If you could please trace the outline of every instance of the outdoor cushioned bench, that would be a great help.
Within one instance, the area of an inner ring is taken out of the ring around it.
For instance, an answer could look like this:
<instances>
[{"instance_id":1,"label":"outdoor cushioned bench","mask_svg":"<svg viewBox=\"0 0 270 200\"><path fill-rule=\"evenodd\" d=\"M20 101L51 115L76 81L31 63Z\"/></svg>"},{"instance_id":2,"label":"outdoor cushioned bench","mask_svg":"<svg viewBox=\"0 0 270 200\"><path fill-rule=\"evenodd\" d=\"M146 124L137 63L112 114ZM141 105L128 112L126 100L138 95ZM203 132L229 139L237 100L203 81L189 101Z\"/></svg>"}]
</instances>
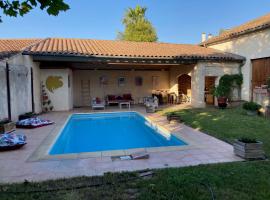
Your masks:
<instances>
[{"instance_id":1,"label":"outdoor cushioned bench","mask_svg":"<svg viewBox=\"0 0 270 200\"><path fill-rule=\"evenodd\" d=\"M106 101L107 105L114 104L118 104L122 102L127 102L134 103L134 99L133 101L131 94L123 94L122 96L118 95L107 95Z\"/></svg>"}]
</instances>

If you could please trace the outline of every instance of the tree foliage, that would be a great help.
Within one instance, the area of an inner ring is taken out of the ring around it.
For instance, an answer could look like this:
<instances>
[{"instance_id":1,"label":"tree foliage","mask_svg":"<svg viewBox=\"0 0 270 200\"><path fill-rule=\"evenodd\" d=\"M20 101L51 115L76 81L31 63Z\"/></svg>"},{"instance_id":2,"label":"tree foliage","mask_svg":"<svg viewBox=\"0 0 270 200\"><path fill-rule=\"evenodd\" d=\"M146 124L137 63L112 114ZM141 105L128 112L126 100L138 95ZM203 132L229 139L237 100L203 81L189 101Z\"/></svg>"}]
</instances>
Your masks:
<instances>
[{"instance_id":1,"label":"tree foliage","mask_svg":"<svg viewBox=\"0 0 270 200\"><path fill-rule=\"evenodd\" d=\"M148 8L142 7L138 5L134 9L132 8L128 8L122 21L122 22L125 27L125 28L124 32L120 32L117 37L121 40L131 41L146 42L154 42L158 40L155 28L153 27L151 23L145 16L145 14Z\"/></svg>"},{"instance_id":2,"label":"tree foliage","mask_svg":"<svg viewBox=\"0 0 270 200\"><path fill-rule=\"evenodd\" d=\"M11 1L5 0L0 0L0 7L3 11L3 14L12 17L23 16L28 13L33 9L38 6L41 10L46 10L46 11L49 15L53 15L55 16L59 14L59 12L68 10L69 9L69 5L64 2L64 0L22 0L24 1L16 0Z\"/></svg>"}]
</instances>

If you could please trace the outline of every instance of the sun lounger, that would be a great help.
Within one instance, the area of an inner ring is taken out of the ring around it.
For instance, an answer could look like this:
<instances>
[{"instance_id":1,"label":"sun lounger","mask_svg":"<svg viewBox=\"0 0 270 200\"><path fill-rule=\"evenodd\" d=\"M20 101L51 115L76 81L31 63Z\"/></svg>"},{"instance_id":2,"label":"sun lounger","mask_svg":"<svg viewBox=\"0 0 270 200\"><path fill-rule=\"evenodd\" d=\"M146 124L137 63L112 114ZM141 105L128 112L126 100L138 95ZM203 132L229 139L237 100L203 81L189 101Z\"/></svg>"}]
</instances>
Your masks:
<instances>
[{"instance_id":1,"label":"sun lounger","mask_svg":"<svg viewBox=\"0 0 270 200\"><path fill-rule=\"evenodd\" d=\"M0 151L4 151L11 150L19 149L20 148L26 144L26 136L24 135L12 133L6 133L4 134L0 134Z\"/></svg>"},{"instance_id":2,"label":"sun lounger","mask_svg":"<svg viewBox=\"0 0 270 200\"><path fill-rule=\"evenodd\" d=\"M19 128L24 128L29 129L36 128L49 125L53 124L55 122L53 122L49 120L44 120L37 117L33 117L35 118L30 118L18 121L16 124L16 127Z\"/></svg>"}]
</instances>

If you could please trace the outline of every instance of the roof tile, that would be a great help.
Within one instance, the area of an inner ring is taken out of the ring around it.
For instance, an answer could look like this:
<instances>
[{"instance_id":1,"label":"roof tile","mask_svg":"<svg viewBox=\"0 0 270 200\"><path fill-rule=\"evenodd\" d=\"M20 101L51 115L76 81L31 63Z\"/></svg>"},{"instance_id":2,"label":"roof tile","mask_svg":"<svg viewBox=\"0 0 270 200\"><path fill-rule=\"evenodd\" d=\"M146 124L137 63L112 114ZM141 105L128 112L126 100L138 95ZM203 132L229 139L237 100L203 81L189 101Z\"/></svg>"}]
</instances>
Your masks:
<instances>
[{"instance_id":1,"label":"roof tile","mask_svg":"<svg viewBox=\"0 0 270 200\"><path fill-rule=\"evenodd\" d=\"M202 46L206 46L212 44L218 43L223 41L237 37L244 34L251 33L255 31L257 31L270 27L270 13L250 21L239 26L232 28L229 30L225 31L221 34L218 36L213 37L210 39L206 40L206 41L201 43Z\"/></svg>"},{"instance_id":2,"label":"roof tile","mask_svg":"<svg viewBox=\"0 0 270 200\"><path fill-rule=\"evenodd\" d=\"M197 45L183 44L160 43L156 42L132 42L128 41L108 40L75 39L55 38L49 38L31 47L24 50L24 54L37 55L43 55L76 56L83 56L87 57L91 56L100 57L118 57L141 58L152 58L179 59L183 58L188 59L208 59L239 60L243 60L245 59L241 56L224 52L209 48L202 47Z\"/></svg>"},{"instance_id":3,"label":"roof tile","mask_svg":"<svg viewBox=\"0 0 270 200\"><path fill-rule=\"evenodd\" d=\"M36 43L41 41L41 39L0 39L0 59L2 59L7 58L23 51L25 48L30 46Z\"/></svg>"}]
</instances>

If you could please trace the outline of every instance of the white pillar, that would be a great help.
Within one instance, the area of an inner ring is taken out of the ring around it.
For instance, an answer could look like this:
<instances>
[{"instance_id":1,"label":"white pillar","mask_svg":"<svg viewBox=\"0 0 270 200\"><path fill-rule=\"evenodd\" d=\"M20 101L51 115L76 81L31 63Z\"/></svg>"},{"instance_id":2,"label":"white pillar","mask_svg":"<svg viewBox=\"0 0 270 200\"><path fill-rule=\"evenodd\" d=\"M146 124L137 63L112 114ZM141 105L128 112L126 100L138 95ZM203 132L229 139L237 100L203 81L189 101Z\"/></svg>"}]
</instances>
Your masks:
<instances>
[{"instance_id":1,"label":"white pillar","mask_svg":"<svg viewBox=\"0 0 270 200\"><path fill-rule=\"evenodd\" d=\"M205 83L205 66L201 64L196 64L198 65L195 65L191 73L191 105L196 108L201 108L205 107L204 95Z\"/></svg>"}]
</instances>

